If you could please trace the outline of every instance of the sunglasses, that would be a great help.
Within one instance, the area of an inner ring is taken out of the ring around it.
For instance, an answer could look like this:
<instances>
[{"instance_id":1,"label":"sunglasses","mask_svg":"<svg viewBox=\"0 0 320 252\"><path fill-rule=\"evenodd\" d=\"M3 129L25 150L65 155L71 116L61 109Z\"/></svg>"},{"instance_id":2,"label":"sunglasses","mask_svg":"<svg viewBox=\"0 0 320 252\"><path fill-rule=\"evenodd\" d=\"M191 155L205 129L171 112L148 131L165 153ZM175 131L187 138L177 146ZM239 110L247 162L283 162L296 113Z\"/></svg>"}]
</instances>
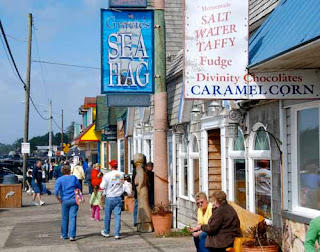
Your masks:
<instances>
[{"instance_id":1,"label":"sunglasses","mask_svg":"<svg viewBox=\"0 0 320 252\"><path fill-rule=\"evenodd\" d=\"M199 201L195 204L198 206L204 204L204 201Z\"/></svg>"}]
</instances>

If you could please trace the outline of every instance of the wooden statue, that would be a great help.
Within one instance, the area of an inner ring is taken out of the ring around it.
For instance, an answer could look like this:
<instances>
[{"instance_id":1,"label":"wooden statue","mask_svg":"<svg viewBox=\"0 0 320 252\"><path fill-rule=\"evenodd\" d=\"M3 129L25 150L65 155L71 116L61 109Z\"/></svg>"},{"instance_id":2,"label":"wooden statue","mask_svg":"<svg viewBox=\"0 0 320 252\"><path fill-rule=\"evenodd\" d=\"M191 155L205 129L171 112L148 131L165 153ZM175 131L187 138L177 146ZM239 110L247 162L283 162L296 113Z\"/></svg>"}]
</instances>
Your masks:
<instances>
[{"instance_id":1,"label":"wooden statue","mask_svg":"<svg viewBox=\"0 0 320 252\"><path fill-rule=\"evenodd\" d=\"M134 155L134 163L136 167L136 173L135 182L137 194L138 204L137 231L140 232L152 232L153 228L151 216L151 209L149 204L148 195L148 181L147 174L145 170L144 165L146 160L145 155L141 154L142 153L138 153Z\"/></svg>"}]
</instances>

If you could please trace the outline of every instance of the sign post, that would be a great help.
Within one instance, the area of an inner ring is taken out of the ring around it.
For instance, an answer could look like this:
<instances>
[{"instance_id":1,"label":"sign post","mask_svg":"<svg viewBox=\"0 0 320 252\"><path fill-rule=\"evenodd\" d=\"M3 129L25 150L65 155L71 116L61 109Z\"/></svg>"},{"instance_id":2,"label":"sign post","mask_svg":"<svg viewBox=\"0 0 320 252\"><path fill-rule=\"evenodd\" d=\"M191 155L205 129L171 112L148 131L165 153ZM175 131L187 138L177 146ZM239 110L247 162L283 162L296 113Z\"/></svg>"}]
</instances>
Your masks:
<instances>
[{"instance_id":1,"label":"sign post","mask_svg":"<svg viewBox=\"0 0 320 252\"><path fill-rule=\"evenodd\" d=\"M21 153L24 154L30 154L30 143L21 143Z\"/></svg>"}]
</instances>

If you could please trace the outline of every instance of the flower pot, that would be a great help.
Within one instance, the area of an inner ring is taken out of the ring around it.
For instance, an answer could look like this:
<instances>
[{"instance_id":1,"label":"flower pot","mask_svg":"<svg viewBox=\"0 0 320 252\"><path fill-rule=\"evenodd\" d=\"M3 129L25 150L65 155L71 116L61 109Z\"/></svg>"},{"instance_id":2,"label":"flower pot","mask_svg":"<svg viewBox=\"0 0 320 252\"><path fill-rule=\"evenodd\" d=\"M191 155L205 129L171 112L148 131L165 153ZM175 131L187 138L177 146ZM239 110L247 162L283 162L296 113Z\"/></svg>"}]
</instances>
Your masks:
<instances>
[{"instance_id":1,"label":"flower pot","mask_svg":"<svg viewBox=\"0 0 320 252\"><path fill-rule=\"evenodd\" d=\"M124 200L125 211L132 212L134 211L135 198L134 197L130 197L126 196Z\"/></svg>"},{"instance_id":2,"label":"flower pot","mask_svg":"<svg viewBox=\"0 0 320 252\"><path fill-rule=\"evenodd\" d=\"M154 228L155 234L158 235L163 235L170 232L172 224L172 213L167 213L163 215L153 214L152 215L152 221Z\"/></svg>"},{"instance_id":3,"label":"flower pot","mask_svg":"<svg viewBox=\"0 0 320 252\"><path fill-rule=\"evenodd\" d=\"M279 246L277 245L271 245L269 246L253 247L249 247L243 246L243 250L241 251L246 252L278 252L279 250Z\"/></svg>"}]
</instances>

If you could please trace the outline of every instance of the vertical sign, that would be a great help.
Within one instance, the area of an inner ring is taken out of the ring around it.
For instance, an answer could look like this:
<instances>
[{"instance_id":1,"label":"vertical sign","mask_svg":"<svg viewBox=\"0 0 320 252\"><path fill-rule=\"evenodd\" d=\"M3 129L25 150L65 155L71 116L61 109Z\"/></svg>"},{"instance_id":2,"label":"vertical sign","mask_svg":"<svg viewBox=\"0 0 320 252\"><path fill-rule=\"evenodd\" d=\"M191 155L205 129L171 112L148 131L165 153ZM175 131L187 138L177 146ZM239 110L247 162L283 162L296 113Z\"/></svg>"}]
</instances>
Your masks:
<instances>
[{"instance_id":1,"label":"vertical sign","mask_svg":"<svg viewBox=\"0 0 320 252\"><path fill-rule=\"evenodd\" d=\"M101 30L102 34L101 38L102 50L102 80L101 93L121 93L148 94L153 93L154 89L153 77L154 73L153 66L153 10L136 11L125 11L127 10L117 11L107 10L101 9Z\"/></svg>"},{"instance_id":2,"label":"vertical sign","mask_svg":"<svg viewBox=\"0 0 320 252\"><path fill-rule=\"evenodd\" d=\"M248 62L248 0L239 1L211 0L184 0L184 33L185 37L184 46L184 94L186 98L199 99L243 99L247 98L246 90L247 85L244 79Z\"/></svg>"}]
</instances>

